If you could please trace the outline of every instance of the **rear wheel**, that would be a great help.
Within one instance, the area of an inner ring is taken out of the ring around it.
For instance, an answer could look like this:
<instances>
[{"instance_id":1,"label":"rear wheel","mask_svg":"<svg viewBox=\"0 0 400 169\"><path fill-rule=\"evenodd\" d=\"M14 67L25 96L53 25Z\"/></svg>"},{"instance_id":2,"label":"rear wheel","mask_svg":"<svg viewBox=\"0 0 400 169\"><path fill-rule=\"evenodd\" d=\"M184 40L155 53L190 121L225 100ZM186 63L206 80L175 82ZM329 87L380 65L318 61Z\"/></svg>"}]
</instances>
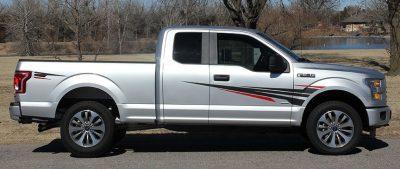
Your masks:
<instances>
[{"instance_id":1,"label":"rear wheel","mask_svg":"<svg viewBox=\"0 0 400 169\"><path fill-rule=\"evenodd\" d=\"M359 115L355 109L349 105L343 102L337 101L329 101L319 105L312 111L307 120L306 129L309 140L312 146L319 152L325 154L345 154L354 149L358 142L361 136L362 130L362 123L361 119Z\"/></svg>"},{"instance_id":2,"label":"rear wheel","mask_svg":"<svg viewBox=\"0 0 400 169\"><path fill-rule=\"evenodd\" d=\"M64 145L73 155L83 157L94 157L102 155L110 150L112 146L113 140L115 118L109 110L103 105L97 102L91 101L82 101L71 106L66 112L63 118L60 130L61 136L62 141Z\"/></svg>"}]
</instances>

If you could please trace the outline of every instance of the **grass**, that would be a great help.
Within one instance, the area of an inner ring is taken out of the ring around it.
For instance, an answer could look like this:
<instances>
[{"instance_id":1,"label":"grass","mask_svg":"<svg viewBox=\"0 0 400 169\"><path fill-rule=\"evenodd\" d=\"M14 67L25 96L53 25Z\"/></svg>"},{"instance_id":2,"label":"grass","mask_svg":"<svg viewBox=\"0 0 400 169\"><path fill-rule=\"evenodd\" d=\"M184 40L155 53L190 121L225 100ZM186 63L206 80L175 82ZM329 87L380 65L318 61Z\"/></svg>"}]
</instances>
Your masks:
<instances>
[{"instance_id":1,"label":"grass","mask_svg":"<svg viewBox=\"0 0 400 169\"><path fill-rule=\"evenodd\" d=\"M9 104L13 99L13 94L12 79L16 64L19 59L38 59L53 60L56 58L49 56L21 57L9 56L11 57L0 57L0 139L0 144L4 144L43 143L47 143L54 139L59 137L59 133L58 129L52 129L38 134L36 124L19 124L9 118L8 108ZM298 53L314 61L349 65L372 68L383 72L382 67L371 64L371 60L383 65L388 63L388 56L385 50L310 50L306 51L295 51ZM378 137L391 138L400 138L400 91L398 88L400 85L400 77L387 77L388 95L388 103L391 107L393 111L392 119L388 127L378 129L377 133ZM138 54L134 55L116 55L98 56L98 60L105 61L109 60L128 61L146 61L153 60L152 54ZM162 129L153 130L137 131L140 133L149 134L170 132ZM73 60L77 57L71 56L63 56L59 59L66 60ZM85 56L84 60L93 60L95 56Z\"/></svg>"}]
</instances>

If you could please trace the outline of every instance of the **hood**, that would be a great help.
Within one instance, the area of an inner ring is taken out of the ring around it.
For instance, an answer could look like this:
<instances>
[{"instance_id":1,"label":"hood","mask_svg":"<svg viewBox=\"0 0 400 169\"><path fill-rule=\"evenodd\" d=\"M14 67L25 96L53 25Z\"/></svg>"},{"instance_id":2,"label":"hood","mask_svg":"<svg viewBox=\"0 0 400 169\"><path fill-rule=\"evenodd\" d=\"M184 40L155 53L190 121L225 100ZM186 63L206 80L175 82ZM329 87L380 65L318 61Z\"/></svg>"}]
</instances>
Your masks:
<instances>
[{"instance_id":1,"label":"hood","mask_svg":"<svg viewBox=\"0 0 400 169\"><path fill-rule=\"evenodd\" d=\"M357 73L364 74L372 78L375 78L384 79L384 74L378 71L372 69L355 67L349 66L339 65L333 64L315 63L300 63L296 66L300 68L311 69L328 70L344 72L352 72Z\"/></svg>"}]
</instances>

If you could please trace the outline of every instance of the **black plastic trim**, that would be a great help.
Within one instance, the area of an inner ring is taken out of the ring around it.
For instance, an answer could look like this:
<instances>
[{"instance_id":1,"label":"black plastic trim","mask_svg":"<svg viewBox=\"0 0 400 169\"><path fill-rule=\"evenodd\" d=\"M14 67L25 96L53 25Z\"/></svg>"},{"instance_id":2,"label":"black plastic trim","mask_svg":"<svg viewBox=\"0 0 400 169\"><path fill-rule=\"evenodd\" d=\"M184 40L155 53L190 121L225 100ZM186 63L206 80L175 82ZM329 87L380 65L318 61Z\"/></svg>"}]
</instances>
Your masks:
<instances>
[{"instance_id":1,"label":"black plastic trim","mask_svg":"<svg viewBox=\"0 0 400 169\"><path fill-rule=\"evenodd\" d=\"M37 117L33 116L27 116L21 115L23 116L20 116L19 122L22 123L31 123L33 122L38 123L42 123L53 122L57 120L54 118Z\"/></svg>"},{"instance_id":2,"label":"black plastic trim","mask_svg":"<svg viewBox=\"0 0 400 169\"><path fill-rule=\"evenodd\" d=\"M383 108L387 108L389 106L372 106L370 107L366 107L366 109L372 109Z\"/></svg>"}]
</instances>

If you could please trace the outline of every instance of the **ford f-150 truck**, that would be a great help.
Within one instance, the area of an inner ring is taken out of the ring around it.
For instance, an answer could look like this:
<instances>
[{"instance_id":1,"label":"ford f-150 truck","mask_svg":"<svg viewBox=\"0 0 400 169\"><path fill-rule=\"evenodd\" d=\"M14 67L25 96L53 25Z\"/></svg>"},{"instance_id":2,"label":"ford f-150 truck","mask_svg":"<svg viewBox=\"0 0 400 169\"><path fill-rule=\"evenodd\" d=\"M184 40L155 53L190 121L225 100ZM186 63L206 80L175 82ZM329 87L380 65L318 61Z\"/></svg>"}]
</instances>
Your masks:
<instances>
[{"instance_id":1,"label":"ford f-150 truck","mask_svg":"<svg viewBox=\"0 0 400 169\"><path fill-rule=\"evenodd\" d=\"M17 65L14 78L15 100L9 107L11 118L22 123L39 123L39 132L54 127L60 127L61 138L64 145L72 154L83 156L99 156L109 151L113 144L124 136L127 130L126 125L146 125L158 127L177 126L184 128L188 126L211 126L222 125L227 126L298 127L303 131L314 149L324 154L342 154L351 151L360 139L363 130L368 130L387 125L391 117L391 111L386 102L386 87L385 76L380 72L368 69L328 64L313 63L300 57L268 36L255 30L220 27L202 27L169 27L160 31L154 62L128 62L54 61L20 60Z\"/></svg>"}]
</instances>

